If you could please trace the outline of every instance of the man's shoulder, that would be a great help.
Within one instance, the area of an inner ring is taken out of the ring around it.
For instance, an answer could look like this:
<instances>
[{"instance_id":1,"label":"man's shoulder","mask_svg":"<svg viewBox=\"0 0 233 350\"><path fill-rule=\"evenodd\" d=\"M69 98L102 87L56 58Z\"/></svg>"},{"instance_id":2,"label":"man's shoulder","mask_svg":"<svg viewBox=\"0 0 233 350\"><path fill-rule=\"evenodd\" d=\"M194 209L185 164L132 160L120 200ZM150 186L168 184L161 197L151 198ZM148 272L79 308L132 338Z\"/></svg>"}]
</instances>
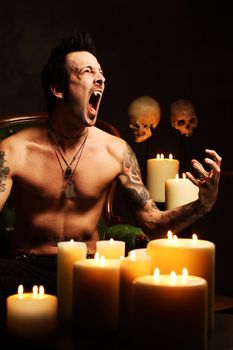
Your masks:
<instances>
[{"instance_id":1,"label":"man's shoulder","mask_svg":"<svg viewBox=\"0 0 233 350\"><path fill-rule=\"evenodd\" d=\"M36 137L42 136L44 133L44 128L39 127L35 126L36 127L33 126L20 130L19 130L11 135L8 136L0 141L0 149L7 148L13 149L22 147L28 143L26 142L29 142L36 139Z\"/></svg>"}]
</instances>

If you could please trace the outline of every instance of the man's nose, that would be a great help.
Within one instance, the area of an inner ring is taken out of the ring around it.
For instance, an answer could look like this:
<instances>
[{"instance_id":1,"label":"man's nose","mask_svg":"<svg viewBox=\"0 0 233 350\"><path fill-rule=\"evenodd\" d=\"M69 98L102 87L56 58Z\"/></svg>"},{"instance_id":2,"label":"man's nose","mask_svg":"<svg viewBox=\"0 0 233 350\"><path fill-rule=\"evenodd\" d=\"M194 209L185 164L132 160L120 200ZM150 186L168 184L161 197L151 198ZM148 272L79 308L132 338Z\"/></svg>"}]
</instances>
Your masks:
<instances>
[{"instance_id":1,"label":"man's nose","mask_svg":"<svg viewBox=\"0 0 233 350\"><path fill-rule=\"evenodd\" d=\"M105 76L104 78L103 74L99 73L96 73L95 78L95 84L102 85L105 81Z\"/></svg>"}]
</instances>

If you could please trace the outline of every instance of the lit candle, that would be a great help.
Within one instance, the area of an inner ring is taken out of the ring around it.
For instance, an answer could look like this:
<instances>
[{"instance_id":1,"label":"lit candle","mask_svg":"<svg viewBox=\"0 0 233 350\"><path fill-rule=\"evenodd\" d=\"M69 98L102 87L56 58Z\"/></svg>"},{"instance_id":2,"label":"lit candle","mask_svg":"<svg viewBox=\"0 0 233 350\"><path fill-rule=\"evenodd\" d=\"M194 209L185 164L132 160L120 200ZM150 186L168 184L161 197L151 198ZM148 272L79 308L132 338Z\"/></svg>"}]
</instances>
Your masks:
<instances>
[{"instance_id":1,"label":"lit candle","mask_svg":"<svg viewBox=\"0 0 233 350\"><path fill-rule=\"evenodd\" d=\"M151 258L152 273L155 267L159 267L161 274L168 274L172 270L181 271L182 267L186 266L190 274L204 278L208 284L208 328L210 332L214 327L214 303L215 281L215 246L212 242L204 240L199 240L195 234L192 239L184 238L177 238L177 236L170 235L170 238L165 238L152 240L148 243L147 248L148 254Z\"/></svg>"},{"instance_id":2,"label":"lit candle","mask_svg":"<svg viewBox=\"0 0 233 350\"><path fill-rule=\"evenodd\" d=\"M120 259L120 258L125 256L125 242L123 241L114 240L113 238L108 239L110 240L105 240L97 241L96 244L96 251L101 255L108 259Z\"/></svg>"},{"instance_id":3,"label":"lit candle","mask_svg":"<svg viewBox=\"0 0 233 350\"><path fill-rule=\"evenodd\" d=\"M57 270L57 285L58 307L58 314L59 318L68 319L72 319L72 297L73 285L72 287L73 279L73 265L75 261L81 260L86 258L87 254L87 248L86 243L82 242L76 242L72 239L73 240L62 242L58 242L58 247Z\"/></svg>"},{"instance_id":4,"label":"lit candle","mask_svg":"<svg viewBox=\"0 0 233 350\"><path fill-rule=\"evenodd\" d=\"M57 326L57 297L53 295L45 294L43 286L38 287L34 285L32 293L24 293L22 284L18 289L18 293L7 297L7 328L9 332L15 335L22 336L41 336L46 335L55 331Z\"/></svg>"},{"instance_id":5,"label":"lit candle","mask_svg":"<svg viewBox=\"0 0 233 350\"><path fill-rule=\"evenodd\" d=\"M190 180L185 177L184 173L182 178L178 178L178 174L175 178L171 179L171 178L166 180L165 183L165 203L166 209L172 209L190 202L194 201L198 199L199 188L193 184Z\"/></svg>"},{"instance_id":6,"label":"lit candle","mask_svg":"<svg viewBox=\"0 0 233 350\"><path fill-rule=\"evenodd\" d=\"M156 158L148 159L147 162L147 187L150 192L152 199L156 202L165 202L165 183L166 179L173 178L179 171L179 160L173 159L172 155L169 155L169 158L164 158L163 154L159 155L159 153Z\"/></svg>"},{"instance_id":7,"label":"lit candle","mask_svg":"<svg viewBox=\"0 0 233 350\"><path fill-rule=\"evenodd\" d=\"M89 259L78 261L74 264L73 298L73 311L74 323L77 328L82 330L103 331L116 331L118 327L119 307L119 277L120 259L108 259L96 253L94 259Z\"/></svg>"},{"instance_id":8,"label":"lit candle","mask_svg":"<svg viewBox=\"0 0 233 350\"><path fill-rule=\"evenodd\" d=\"M144 256L148 256L147 249L148 248L135 248L137 249L133 249L129 251L128 256L132 255L130 254L135 254L137 256L142 256L140 255Z\"/></svg>"},{"instance_id":9,"label":"lit candle","mask_svg":"<svg viewBox=\"0 0 233 350\"><path fill-rule=\"evenodd\" d=\"M131 324L132 310L133 288L133 280L137 277L150 274L151 268L151 261L150 257L146 254L138 254L134 251L130 251L128 256L121 260L120 269L120 283L119 318L119 323L121 332L127 334L129 328Z\"/></svg>"},{"instance_id":10,"label":"lit candle","mask_svg":"<svg viewBox=\"0 0 233 350\"><path fill-rule=\"evenodd\" d=\"M155 274L139 277L134 280L133 319L132 336L137 346L143 344L144 347L154 343L154 348L163 349L174 349L205 350L207 345L207 282L201 277L188 275L186 270L181 274L177 275L175 271L165 275L160 275L157 268Z\"/></svg>"}]
</instances>

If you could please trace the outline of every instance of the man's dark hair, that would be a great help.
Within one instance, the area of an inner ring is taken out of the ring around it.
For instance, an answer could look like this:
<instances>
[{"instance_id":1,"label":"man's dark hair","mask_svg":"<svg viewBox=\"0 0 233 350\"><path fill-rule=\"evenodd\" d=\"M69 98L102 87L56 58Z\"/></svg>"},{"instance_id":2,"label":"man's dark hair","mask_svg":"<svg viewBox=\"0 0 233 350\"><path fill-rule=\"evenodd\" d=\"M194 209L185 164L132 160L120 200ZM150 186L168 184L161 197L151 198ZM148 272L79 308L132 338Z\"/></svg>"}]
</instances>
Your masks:
<instances>
[{"instance_id":1,"label":"man's dark hair","mask_svg":"<svg viewBox=\"0 0 233 350\"><path fill-rule=\"evenodd\" d=\"M62 38L59 43L51 52L47 62L43 69L41 73L41 77L42 85L47 105L48 114L52 111L56 102L56 98L50 90L51 84L53 84L59 89L64 92L65 97L66 96L67 90L68 78L68 74L65 65L65 59L66 55L72 52L79 51L87 51L96 56L96 51L95 46L90 33L86 32L80 32L67 37Z\"/></svg>"}]
</instances>

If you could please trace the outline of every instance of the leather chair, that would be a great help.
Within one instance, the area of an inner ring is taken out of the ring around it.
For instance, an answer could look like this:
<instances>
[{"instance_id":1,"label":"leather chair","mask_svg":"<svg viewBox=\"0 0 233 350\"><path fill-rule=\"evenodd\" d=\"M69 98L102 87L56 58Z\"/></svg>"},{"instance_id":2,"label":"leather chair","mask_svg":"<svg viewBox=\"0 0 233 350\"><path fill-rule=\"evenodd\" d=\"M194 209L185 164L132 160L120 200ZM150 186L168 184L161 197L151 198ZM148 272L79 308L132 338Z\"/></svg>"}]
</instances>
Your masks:
<instances>
[{"instance_id":1,"label":"leather chair","mask_svg":"<svg viewBox=\"0 0 233 350\"><path fill-rule=\"evenodd\" d=\"M149 240L140 228L123 222L121 217L114 215L113 210L113 199L116 186L116 182L113 182L108 193L107 199L105 203L101 219L98 226L100 238L106 240L113 238L116 240L121 240L126 242L126 255L131 249L141 248L145 248ZM29 113L1 116L0 117L0 141L5 138L24 128L43 123L43 124L47 122L48 117L47 113L40 112L42 113ZM10 195L0 215L0 227L1 231L0 240L0 256L8 255L5 243L9 243L10 239L10 233L14 228L15 223L13 203ZM96 126L103 130L108 132L118 137L121 137L119 131L112 125L102 120L97 119Z\"/></svg>"}]
</instances>

